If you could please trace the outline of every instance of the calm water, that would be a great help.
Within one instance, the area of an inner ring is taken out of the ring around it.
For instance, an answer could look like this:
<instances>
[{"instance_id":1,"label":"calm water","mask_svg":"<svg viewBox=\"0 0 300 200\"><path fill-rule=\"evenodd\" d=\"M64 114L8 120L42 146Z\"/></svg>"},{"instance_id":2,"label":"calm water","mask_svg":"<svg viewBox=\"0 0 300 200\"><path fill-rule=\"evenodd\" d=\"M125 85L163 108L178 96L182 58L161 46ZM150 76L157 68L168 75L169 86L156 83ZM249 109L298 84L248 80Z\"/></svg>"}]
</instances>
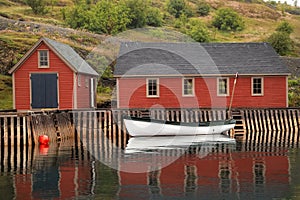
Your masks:
<instances>
[{"instance_id":1,"label":"calm water","mask_svg":"<svg viewBox=\"0 0 300 200\"><path fill-rule=\"evenodd\" d=\"M298 144L258 144L254 142L236 142L223 137L210 138L201 136L197 137L179 137L145 138L131 139L122 145L101 135L87 136L82 137L80 144L76 144L71 140L47 146L41 146L12 149L1 147L0 199L300 199L300 149Z\"/></svg>"}]
</instances>

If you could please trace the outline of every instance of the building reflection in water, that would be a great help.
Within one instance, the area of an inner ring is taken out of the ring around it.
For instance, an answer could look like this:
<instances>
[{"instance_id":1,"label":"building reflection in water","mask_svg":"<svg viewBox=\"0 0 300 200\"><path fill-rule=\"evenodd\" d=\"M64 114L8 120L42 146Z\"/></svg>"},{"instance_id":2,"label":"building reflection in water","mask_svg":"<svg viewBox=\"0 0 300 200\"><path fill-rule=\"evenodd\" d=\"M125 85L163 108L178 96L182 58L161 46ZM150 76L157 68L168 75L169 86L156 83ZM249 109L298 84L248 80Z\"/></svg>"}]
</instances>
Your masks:
<instances>
[{"instance_id":1,"label":"building reflection in water","mask_svg":"<svg viewBox=\"0 0 300 200\"><path fill-rule=\"evenodd\" d=\"M177 146L144 151L140 149L133 153L125 153L126 146L114 143L101 131L84 129L79 144L72 141L63 141L58 144L51 144L48 149L40 149L36 147L24 147L23 152L14 148L9 150L1 146L1 179L12 177L11 187L7 184L6 188L13 188L12 192L17 199L65 199L79 197L100 197L126 199L143 198L160 198L167 197L195 199L199 197L212 198L235 198L239 199L256 198L283 197L290 192L290 168L288 150L284 147L271 146L264 148L256 147L251 143L226 144L222 143L200 143L190 146L181 147ZM110 161L118 170L112 169L100 160ZM147 170L137 172L127 170L137 168ZM87 136L91 131L93 135ZM162 161L167 161L168 165ZM86 138L90 139L87 143Z\"/></svg>"}]
</instances>

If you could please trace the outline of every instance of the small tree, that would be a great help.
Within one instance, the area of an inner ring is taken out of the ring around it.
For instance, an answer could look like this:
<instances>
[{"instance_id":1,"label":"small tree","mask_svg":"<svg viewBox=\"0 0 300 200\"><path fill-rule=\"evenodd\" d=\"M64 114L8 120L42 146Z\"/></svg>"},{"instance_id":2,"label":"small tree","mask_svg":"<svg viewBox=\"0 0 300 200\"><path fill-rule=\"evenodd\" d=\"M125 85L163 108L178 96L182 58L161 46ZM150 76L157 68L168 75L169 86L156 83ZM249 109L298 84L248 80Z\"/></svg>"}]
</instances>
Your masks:
<instances>
[{"instance_id":1,"label":"small tree","mask_svg":"<svg viewBox=\"0 0 300 200\"><path fill-rule=\"evenodd\" d=\"M222 8L218 10L217 10L216 14L213 19L212 24L214 26L220 30L227 31L240 31L244 29L244 22L242 18L238 13L233 10L229 8Z\"/></svg>"},{"instance_id":2,"label":"small tree","mask_svg":"<svg viewBox=\"0 0 300 200\"><path fill-rule=\"evenodd\" d=\"M282 56L287 55L293 50L293 43L291 39L287 33L283 32L274 32L267 40L267 42L269 42L271 46L275 49L278 54Z\"/></svg>"},{"instance_id":3,"label":"small tree","mask_svg":"<svg viewBox=\"0 0 300 200\"><path fill-rule=\"evenodd\" d=\"M89 24L88 29L94 32L99 33L111 34L115 34L122 31L126 29L127 25L130 23L129 12L128 8L122 3L119 2L119 4L115 4L111 1L103 0L101 0L97 2L97 3L92 9L89 16L90 16Z\"/></svg>"},{"instance_id":4,"label":"small tree","mask_svg":"<svg viewBox=\"0 0 300 200\"><path fill-rule=\"evenodd\" d=\"M294 31L293 28L288 22L284 21L280 23L276 29L277 30L275 31L284 32L288 34L290 34Z\"/></svg>"},{"instance_id":5,"label":"small tree","mask_svg":"<svg viewBox=\"0 0 300 200\"><path fill-rule=\"evenodd\" d=\"M289 89L289 106L294 107L299 107L300 105L300 78L296 79L292 79L288 81Z\"/></svg>"},{"instance_id":6,"label":"small tree","mask_svg":"<svg viewBox=\"0 0 300 200\"><path fill-rule=\"evenodd\" d=\"M146 20L147 25L151 26L158 27L162 26L163 22L163 17L159 9L158 8L150 7L148 10Z\"/></svg>"},{"instance_id":7,"label":"small tree","mask_svg":"<svg viewBox=\"0 0 300 200\"><path fill-rule=\"evenodd\" d=\"M70 27L75 29L80 28L84 28L88 29L89 28L90 12L89 8L90 8L85 2L85 1L81 0L83 1L78 1L76 5L73 7L67 8L63 10L62 9L63 15L63 17L65 21Z\"/></svg>"},{"instance_id":8,"label":"small tree","mask_svg":"<svg viewBox=\"0 0 300 200\"><path fill-rule=\"evenodd\" d=\"M208 30L208 29L205 24L203 24L200 20L196 19L191 19L189 22L189 27L187 31L187 34L193 39L198 42L209 42L210 40L210 34Z\"/></svg>"},{"instance_id":9,"label":"small tree","mask_svg":"<svg viewBox=\"0 0 300 200\"><path fill-rule=\"evenodd\" d=\"M207 3L202 1L198 3L197 6L197 10L196 12L201 16L207 16L209 14L210 10L210 5Z\"/></svg>"},{"instance_id":10,"label":"small tree","mask_svg":"<svg viewBox=\"0 0 300 200\"><path fill-rule=\"evenodd\" d=\"M192 12L190 7L186 4L185 0L169 0L167 3L167 11L172 15L176 17L174 18L179 18L181 14L185 13L188 17L192 16Z\"/></svg>"},{"instance_id":11,"label":"small tree","mask_svg":"<svg viewBox=\"0 0 300 200\"><path fill-rule=\"evenodd\" d=\"M34 14L43 14L47 13L46 4L45 0L27 0L25 1L28 6L31 7L32 10Z\"/></svg>"},{"instance_id":12,"label":"small tree","mask_svg":"<svg viewBox=\"0 0 300 200\"><path fill-rule=\"evenodd\" d=\"M146 25L146 21L147 13L149 5L148 6L148 1L144 0L127 0L125 1L125 5L129 10L129 17L131 22L128 25L129 28L140 28L145 26Z\"/></svg>"}]
</instances>

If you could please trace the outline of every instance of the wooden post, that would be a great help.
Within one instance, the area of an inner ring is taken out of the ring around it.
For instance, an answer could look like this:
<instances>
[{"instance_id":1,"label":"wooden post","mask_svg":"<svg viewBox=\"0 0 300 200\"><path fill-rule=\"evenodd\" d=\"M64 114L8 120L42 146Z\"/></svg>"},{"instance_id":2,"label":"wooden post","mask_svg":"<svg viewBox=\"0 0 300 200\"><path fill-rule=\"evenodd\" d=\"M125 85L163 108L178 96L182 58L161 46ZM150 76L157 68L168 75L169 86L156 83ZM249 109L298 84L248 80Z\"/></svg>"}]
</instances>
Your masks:
<instances>
[{"instance_id":1,"label":"wooden post","mask_svg":"<svg viewBox=\"0 0 300 200\"><path fill-rule=\"evenodd\" d=\"M228 111L228 114L229 118L232 118L232 112L231 114L232 110L231 112L232 107L233 99L234 94L237 81L238 76L238 72L236 72L235 79L234 78L234 83L231 96L230 103Z\"/></svg>"},{"instance_id":2,"label":"wooden post","mask_svg":"<svg viewBox=\"0 0 300 200\"><path fill-rule=\"evenodd\" d=\"M20 143L21 137L20 135L21 133L20 134L21 130L20 127L21 129L20 117L16 117L17 119L17 134L16 132L17 138L17 145L20 146Z\"/></svg>"},{"instance_id":3,"label":"wooden post","mask_svg":"<svg viewBox=\"0 0 300 200\"><path fill-rule=\"evenodd\" d=\"M10 138L11 142L10 140L10 144L13 148L14 144L14 141L15 143L14 138L14 117L9 117L10 119Z\"/></svg>"}]
</instances>

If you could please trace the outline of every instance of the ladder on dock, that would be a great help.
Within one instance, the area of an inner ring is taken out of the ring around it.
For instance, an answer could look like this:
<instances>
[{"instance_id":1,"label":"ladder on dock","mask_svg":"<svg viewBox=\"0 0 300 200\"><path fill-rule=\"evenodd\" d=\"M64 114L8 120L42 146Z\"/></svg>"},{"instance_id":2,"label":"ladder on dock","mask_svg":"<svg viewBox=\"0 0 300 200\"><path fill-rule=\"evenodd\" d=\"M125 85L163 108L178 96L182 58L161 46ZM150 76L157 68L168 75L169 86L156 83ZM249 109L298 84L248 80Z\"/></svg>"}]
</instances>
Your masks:
<instances>
[{"instance_id":1,"label":"ladder on dock","mask_svg":"<svg viewBox=\"0 0 300 200\"><path fill-rule=\"evenodd\" d=\"M56 114L53 114L53 121L56 135L57 139L56 137L57 141L61 141L61 132L60 131L58 119Z\"/></svg>"},{"instance_id":2,"label":"ladder on dock","mask_svg":"<svg viewBox=\"0 0 300 200\"><path fill-rule=\"evenodd\" d=\"M232 110L232 114L231 112L232 118L236 120L236 124L234 128L234 137L237 138L245 138L246 129L245 125L245 121L243 111L237 110Z\"/></svg>"}]
</instances>

